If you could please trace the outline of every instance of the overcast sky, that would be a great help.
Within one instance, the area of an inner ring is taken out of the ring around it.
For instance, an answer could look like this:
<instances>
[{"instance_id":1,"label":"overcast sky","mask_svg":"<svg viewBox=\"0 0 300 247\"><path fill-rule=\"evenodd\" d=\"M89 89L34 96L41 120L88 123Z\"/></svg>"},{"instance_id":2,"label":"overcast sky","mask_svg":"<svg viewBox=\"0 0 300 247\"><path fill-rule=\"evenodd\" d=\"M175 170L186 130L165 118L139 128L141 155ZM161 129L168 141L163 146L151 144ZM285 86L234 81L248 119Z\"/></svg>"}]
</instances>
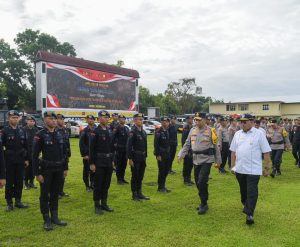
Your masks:
<instances>
[{"instance_id":1,"label":"overcast sky","mask_svg":"<svg viewBox=\"0 0 300 247\"><path fill-rule=\"evenodd\" d=\"M154 93L163 92L169 82L185 77L195 77L197 84L203 88L204 95L227 101L266 100L300 101L300 0L294 0L187 0L153 0L149 1L135 0L87 0L83 1L77 0L0 0L0 37L12 44L16 33L23 31L27 28L37 29L55 36L60 41L67 41L74 45L79 57L100 62L114 63L118 60L123 60L126 67L138 70L141 76L140 83Z\"/></svg>"}]
</instances>

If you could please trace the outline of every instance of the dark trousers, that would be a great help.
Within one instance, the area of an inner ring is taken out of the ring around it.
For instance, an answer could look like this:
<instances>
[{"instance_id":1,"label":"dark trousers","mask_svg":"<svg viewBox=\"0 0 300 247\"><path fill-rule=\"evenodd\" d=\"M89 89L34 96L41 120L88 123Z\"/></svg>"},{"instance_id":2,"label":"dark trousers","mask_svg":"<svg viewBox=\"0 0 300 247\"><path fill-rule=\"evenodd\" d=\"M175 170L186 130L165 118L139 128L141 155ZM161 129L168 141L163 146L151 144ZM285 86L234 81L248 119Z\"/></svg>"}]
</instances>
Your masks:
<instances>
[{"instance_id":1,"label":"dark trousers","mask_svg":"<svg viewBox=\"0 0 300 247\"><path fill-rule=\"evenodd\" d=\"M277 169L276 170L280 171L280 167L282 160L283 149L278 149L280 150L272 150L271 154L271 158L273 167L273 169Z\"/></svg>"},{"instance_id":2,"label":"dark trousers","mask_svg":"<svg viewBox=\"0 0 300 247\"><path fill-rule=\"evenodd\" d=\"M169 171L173 170L172 169L173 161L174 161L177 149L177 145L170 145L170 154L169 167Z\"/></svg>"},{"instance_id":3,"label":"dark trousers","mask_svg":"<svg viewBox=\"0 0 300 247\"><path fill-rule=\"evenodd\" d=\"M134 165L135 166L131 167L132 178L131 176L131 188L132 192L137 192L141 191L142 187L142 183L144 176L146 166L146 162L144 161L135 161L133 160Z\"/></svg>"},{"instance_id":4,"label":"dark trousers","mask_svg":"<svg viewBox=\"0 0 300 247\"><path fill-rule=\"evenodd\" d=\"M94 181L93 200L96 202L101 201L99 200L106 201L108 197L108 191L110 187L113 170L112 166L102 167L97 165L94 177Z\"/></svg>"},{"instance_id":5,"label":"dark trousers","mask_svg":"<svg viewBox=\"0 0 300 247\"><path fill-rule=\"evenodd\" d=\"M64 192L64 188L65 180L64 174L62 174L62 179L60 180L61 182L59 186L59 192L60 194Z\"/></svg>"},{"instance_id":6,"label":"dark trousers","mask_svg":"<svg viewBox=\"0 0 300 247\"><path fill-rule=\"evenodd\" d=\"M242 174L236 173L236 177L238 181L240 187L241 201L244 206L244 212L248 215L249 215L253 216L257 201L258 197L258 184L260 179L260 175L254 175Z\"/></svg>"},{"instance_id":7,"label":"dark trousers","mask_svg":"<svg viewBox=\"0 0 300 247\"><path fill-rule=\"evenodd\" d=\"M63 177L63 170L61 169L50 169L50 168L43 171L42 174L44 181L43 183L40 183L40 210L42 214L48 214L50 208L50 211L58 211L58 202L59 186Z\"/></svg>"},{"instance_id":8,"label":"dark trousers","mask_svg":"<svg viewBox=\"0 0 300 247\"><path fill-rule=\"evenodd\" d=\"M295 159L295 160L299 165L300 151L300 143L295 143L297 144L293 144L292 147L292 153Z\"/></svg>"},{"instance_id":9,"label":"dark trousers","mask_svg":"<svg viewBox=\"0 0 300 247\"><path fill-rule=\"evenodd\" d=\"M227 142L222 142L222 146L221 153L222 162L220 168L222 170L224 169L228 158L230 153L229 150L229 143Z\"/></svg>"},{"instance_id":10,"label":"dark trousers","mask_svg":"<svg viewBox=\"0 0 300 247\"><path fill-rule=\"evenodd\" d=\"M204 163L206 164L196 165L194 167L194 172L195 182L197 186L198 190L198 193L201 201L201 205L206 205L208 200L209 195L208 190L208 184L209 176L212 164L210 163Z\"/></svg>"},{"instance_id":11,"label":"dark trousers","mask_svg":"<svg viewBox=\"0 0 300 247\"><path fill-rule=\"evenodd\" d=\"M184 182L190 182L191 180L191 174L193 167L193 159L192 155L189 155L189 154L185 156L183 165L183 169L182 174L183 174Z\"/></svg>"},{"instance_id":12,"label":"dark trousers","mask_svg":"<svg viewBox=\"0 0 300 247\"><path fill-rule=\"evenodd\" d=\"M158 175L158 189L162 189L165 188L166 179L168 175L169 171L169 157L163 158L163 156L161 161L158 161L158 170L159 168Z\"/></svg>"},{"instance_id":13,"label":"dark trousers","mask_svg":"<svg viewBox=\"0 0 300 247\"><path fill-rule=\"evenodd\" d=\"M24 164L20 163L8 162L6 164L6 180L5 193L5 197L8 203L12 203L12 198L14 198L17 200L21 200L23 187L24 169Z\"/></svg>"},{"instance_id":14,"label":"dark trousers","mask_svg":"<svg viewBox=\"0 0 300 247\"><path fill-rule=\"evenodd\" d=\"M117 151L115 159L116 165L116 172L117 180L124 180L126 167L127 165L127 158L126 151Z\"/></svg>"},{"instance_id":15,"label":"dark trousers","mask_svg":"<svg viewBox=\"0 0 300 247\"><path fill-rule=\"evenodd\" d=\"M231 152L229 149L228 162L229 168L231 168ZM230 148L230 145L229 146Z\"/></svg>"},{"instance_id":16,"label":"dark trousers","mask_svg":"<svg viewBox=\"0 0 300 247\"><path fill-rule=\"evenodd\" d=\"M83 180L85 184L86 187L93 187L94 181L94 173L90 170L90 166L88 161L87 159L83 159Z\"/></svg>"},{"instance_id":17,"label":"dark trousers","mask_svg":"<svg viewBox=\"0 0 300 247\"><path fill-rule=\"evenodd\" d=\"M30 160L29 159L29 164L25 169L25 178L24 176L25 185L28 185L29 183L33 184L34 178L32 165L32 161Z\"/></svg>"}]
</instances>

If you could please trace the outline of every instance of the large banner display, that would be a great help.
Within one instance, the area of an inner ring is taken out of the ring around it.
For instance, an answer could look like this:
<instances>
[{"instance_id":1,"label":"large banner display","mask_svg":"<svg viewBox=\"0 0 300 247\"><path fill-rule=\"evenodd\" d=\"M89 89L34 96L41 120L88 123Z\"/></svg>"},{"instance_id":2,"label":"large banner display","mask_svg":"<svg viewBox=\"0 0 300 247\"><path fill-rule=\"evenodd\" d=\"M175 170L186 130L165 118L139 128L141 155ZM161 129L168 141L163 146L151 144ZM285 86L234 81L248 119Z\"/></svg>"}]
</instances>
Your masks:
<instances>
[{"instance_id":1,"label":"large banner display","mask_svg":"<svg viewBox=\"0 0 300 247\"><path fill-rule=\"evenodd\" d=\"M87 69L51 63L47 63L47 104L47 108L59 108L94 109L118 110L131 111L136 111L136 106L135 102L136 96L136 78Z\"/></svg>"}]
</instances>

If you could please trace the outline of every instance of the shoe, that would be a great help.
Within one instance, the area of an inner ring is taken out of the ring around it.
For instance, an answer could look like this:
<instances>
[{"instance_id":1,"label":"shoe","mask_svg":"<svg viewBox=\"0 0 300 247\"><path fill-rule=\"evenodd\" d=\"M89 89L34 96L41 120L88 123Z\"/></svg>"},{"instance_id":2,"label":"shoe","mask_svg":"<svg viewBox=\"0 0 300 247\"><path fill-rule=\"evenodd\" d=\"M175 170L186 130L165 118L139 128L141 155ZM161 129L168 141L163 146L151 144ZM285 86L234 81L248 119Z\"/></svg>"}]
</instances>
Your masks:
<instances>
[{"instance_id":1,"label":"shoe","mask_svg":"<svg viewBox=\"0 0 300 247\"><path fill-rule=\"evenodd\" d=\"M91 187L86 187L86 192L92 192L93 191Z\"/></svg>"},{"instance_id":2,"label":"shoe","mask_svg":"<svg viewBox=\"0 0 300 247\"><path fill-rule=\"evenodd\" d=\"M5 211L8 212L13 211L14 208L12 203L9 203L9 205L8 203Z\"/></svg>"},{"instance_id":3,"label":"shoe","mask_svg":"<svg viewBox=\"0 0 300 247\"><path fill-rule=\"evenodd\" d=\"M52 226L51 221L49 215L50 214L44 214L43 216L44 222L43 226L44 230L48 231L53 230L53 224Z\"/></svg>"},{"instance_id":4,"label":"shoe","mask_svg":"<svg viewBox=\"0 0 300 247\"><path fill-rule=\"evenodd\" d=\"M270 175L273 179L274 178L276 174L276 169L274 167Z\"/></svg>"},{"instance_id":5,"label":"shoe","mask_svg":"<svg viewBox=\"0 0 300 247\"><path fill-rule=\"evenodd\" d=\"M185 184L184 185L188 186L192 186L193 184L191 182L187 181L183 183Z\"/></svg>"},{"instance_id":6,"label":"shoe","mask_svg":"<svg viewBox=\"0 0 300 247\"><path fill-rule=\"evenodd\" d=\"M22 202L18 200L18 201L15 202L15 207L21 209L25 209L29 207L27 204L23 204Z\"/></svg>"},{"instance_id":7,"label":"shoe","mask_svg":"<svg viewBox=\"0 0 300 247\"><path fill-rule=\"evenodd\" d=\"M138 194L139 199L144 200L150 200L150 197L148 197L142 194L142 193L141 189L137 194Z\"/></svg>"},{"instance_id":8,"label":"shoe","mask_svg":"<svg viewBox=\"0 0 300 247\"><path fill-rule=\"evenodd\" d=\"M51 222L56 225L61 226L66 226L67 224L67 222L63 221L61 221L58 217L58 211L51 211Z\"/></svg>"},{"instance_id":9,"label":"shoe","mask_svg":"<svg viewBox=\"0 0 300 247\"><path fill-rule=\"evenodd\" d=\"M117 183L119 185L124 185L125 183L124 184L123 180L118 180Z\"/></svg>"},{"instance_id":10,"label":"shoe","mask_svg":"<svg viewBox=\"0 0 300 247\"><path fill-rule=\"evenodd\" d=\"M157 190L159 191L158 192L165 193L169 193L172 191L166 188L162 188Z\"/></svg>"},{"instance_id":11,"label":"shoe","mask_svg":"<svg viewBox=\"0 0 300 247\"><path fill-rule=\"evenodd\" d=\"M95 202L95 214L99 215L103 215L104 214L103 210L102 210L99 202Z\"/></svg>"},{"instance_id":12,"label":"shoe","mask_svg":"<svg viewBox=\"0 0 300 247\"><path fill-rule=\"evenodd\" d=\"M224 169L220 169L219 172L220 174L224 174L228 172Z\"/></svg>"},{"instance_id":13,"label":"shoe","mask_svg":"<svg viewBox=\"0 0 300 247\"><path fill-rule=\"evenodd\" d=\"M59 196L64 197L69 197L69 194L68 194L64 192L60 192L59 195Z\"/></svg>"},{"instance_id":14,"label":"shoe","mask_svg":"<svg viewBox=\"0 0 300 247\"><path fill-rule=\"evenodd\" d=\"M249 215L246 217L246 223L247 225L251 225L254 224L254 220L253 216Z\"/></svg>"},{"instance_id":15,"label":"shoe","mask_svg":"<svg viewBox=\"0 0 300 247\"><path fill-rule=\"evenodd\" d=\"M129 182L124 179L122 180L124 184L129 184Z\"/></svg>"},{"instance_id":16,"label":"shoe","mask_svg":"<svg viewBox=\"0 0 300 247\"><path fill-rule=\"evenodd\" d=\"M106 200L102 200L101 203L101 209L108 212L113 212L114 210L108 206L107 201Z\"/></svg>"},{"instance_id":17,"label":"shoe","mask_svg":"<svg viewBox=\"0 0 300 247\"><path fill-rule=\"evenodd\" d=\"M174 175L176 172L172 170L171 170L167 173L170 175Z\"/></svg>"},{"instance_id":18,"label":"shoe","mask_svg":"<svg viewBox=\"0 0 300 247\"><path fill-rule=\"evenodd\" d=\"M206 213L208 209L208 205L207 204L205 205L200 205L198 210L198 214L201 215L205 214Z\"/></svg>"},{"instance_id":19,"label":"shoe","mask_svg":"<svg viewBox=\"0 0 300 247\"><path fill-rule=\"evenodd\" d=\"M281 171L279 170L277 170L276 175L276 176L280 176L281 175Z\"/></svg>"},{"instance_id":20,"label":"shoe","mask_svg":"<svg viewBox=\"0 0 300 247\"><path fill-rule=\"evenodd\" d=\"M132 196L132 200L137 201L142 201L138 195L137 192L133 192Z\"/></svg>"}]
</instances>

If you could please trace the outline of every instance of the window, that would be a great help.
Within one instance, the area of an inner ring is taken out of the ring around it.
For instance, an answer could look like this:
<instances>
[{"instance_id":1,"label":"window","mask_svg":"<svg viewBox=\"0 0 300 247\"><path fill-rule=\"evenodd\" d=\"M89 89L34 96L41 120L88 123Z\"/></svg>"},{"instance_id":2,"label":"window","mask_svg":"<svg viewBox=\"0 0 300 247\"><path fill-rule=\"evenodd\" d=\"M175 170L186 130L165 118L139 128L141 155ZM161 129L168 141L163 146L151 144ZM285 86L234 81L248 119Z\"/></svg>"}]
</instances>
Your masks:
<instances>
[{"instance_id":1,"label":"window","mask_svg":"<svg viewBox=\"0 0 300 247\"><path fill-rule=\"evenodd\" d=\"M264 111L268 111L269 109L269 104L263 104L263 109Z\"/></svg>"},{"instance_id":2,"label":"window","mask_svg":"<svg viewBox=\"0 0 300 247\"><path fill-rule=\"evenodd\" d=\"M226 107L226 111L235 111L236 109L236 105L234 104L227 104Z\"/></svg>"},{"instance_id":3,"label":"window","mask_svg":"<svg viewBox=\"0 0 300 247\"><path fill-rule=\"evenodd\" d=\"M240 104L239 106L239 110L242 111L248 111L248 104Z\"/></svg>"}]
</instances>

